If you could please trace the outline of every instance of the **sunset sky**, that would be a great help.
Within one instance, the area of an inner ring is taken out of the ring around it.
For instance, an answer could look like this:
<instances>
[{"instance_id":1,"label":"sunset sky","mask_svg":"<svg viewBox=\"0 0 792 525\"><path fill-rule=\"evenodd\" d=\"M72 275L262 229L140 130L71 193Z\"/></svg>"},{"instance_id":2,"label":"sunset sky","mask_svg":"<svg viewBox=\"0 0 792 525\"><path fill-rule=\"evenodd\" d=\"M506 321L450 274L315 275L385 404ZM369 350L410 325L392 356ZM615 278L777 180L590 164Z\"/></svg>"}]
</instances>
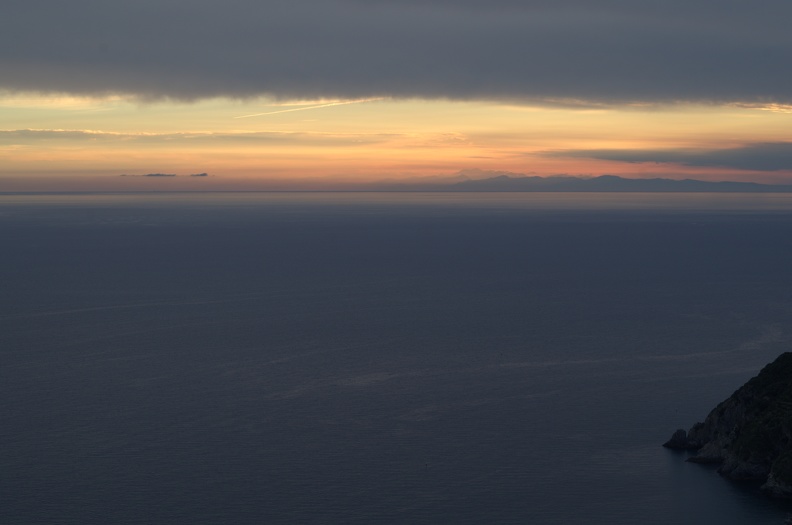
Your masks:
<instances>
[{"instance_id":1,"label":"sunset sky","mask_svg":"<svg viewBox=\"0 0 792 525\"><path fill-rule=\"evenodd\" d=\"M0 20L0 191L358 188L374 182L451 176L463 170L503 171L535 175L603 175L792 183L792 34L788 29L792 6L788 0L745 1L711 0L456 0L248 0L28 1L10 0ZM141 177L153 173L174 174L178 177Z\"/></svg>"}]
</instances>

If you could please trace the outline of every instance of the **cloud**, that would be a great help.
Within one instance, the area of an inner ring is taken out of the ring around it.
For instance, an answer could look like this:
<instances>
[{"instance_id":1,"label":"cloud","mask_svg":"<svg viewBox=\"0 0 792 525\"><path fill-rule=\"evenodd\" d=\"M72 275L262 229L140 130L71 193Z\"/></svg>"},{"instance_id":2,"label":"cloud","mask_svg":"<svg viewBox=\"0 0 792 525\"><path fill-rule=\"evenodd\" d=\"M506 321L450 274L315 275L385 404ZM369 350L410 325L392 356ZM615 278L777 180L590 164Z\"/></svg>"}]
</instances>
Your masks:
<instances>
[{"instance_id":1,"label":"cloud","mask_svg":"<svg viewBox=\"0 0 792 525\"><path fill-rule=\"evenodd\" d=\"M709 150L678 149L670 150L622 150L618 149L596 150L564 150L543 153L546 156L568 158L587 158L632 163L651 163L674 164L696 167L714 167L756 171L777 171L792 170L792 142L773 142L771 143L755 143L740 147Z\"/></svg>"},{"instance_id":2,"label":"cloud","mask_svg":"<svg viewBox=\"0 0 792 525\"><path fill-rule=\"evenodd\" d=\"M123 133L98 130L36 129L21 129L19 130L0 130L0 145L35 145L43 142L62 141L121 143L165 143L172 144L179 143L189 145L200 143L234 142L255 143L276 143L325 144L335 144L356 145L382 143L399 136L395 134L354 134L311 132L288 132L274 131L252 132L227 132L141 133Z\"/></svg>"},{"instance_id":3,"label":"cloud","mask_svg":"<svg viewBox=\"0 0 792 525\"><path fill-rule=\"evenodd\" d=\"M355 100L337 101L333 101L320 104L292 108L245 115L234 117L234 118L239 119L263 116L286 113L300 111L312 110L317 109L342 105L355 104L383 100L382 96L377 98Z\"/></svg>"},{"instance_id":4,"label":"cloud","mask_svg":"<svg viewBox=\"0 0 792 525\"><path fill-rule=\"evenodd\" d=\"M108 139L121 139L133 137L133 135L117 133L88 130L41 129L22 129L18 130L0 130L0 144L9 144L27 143L44 140L85 140Z\"/></svg>"},{"instance_id":5,"label":"cloud","mask_svg":"<svg viewBox=\"0 0 792 525\"><path fill-rule=\"evenodd\" d=\"M123 174L119 176L124 177L141 177L162 178L179 177L180 175L168 173L148 173L146 174ZM208 173L198 173L194 174L185 175L188 177L209 177Z\"/></svg>"},{"instance_id":6,"label":"cloud","mask_svg":"<svg viewBox=\"0 0 792 525\"><path fill-rule=\"evenodd\" d=\"M144 177L159 178L163 178L176 177L176 174L160 173L149 173L140 175L130 174L125 174L119 175L122 177Z\"/></svg>"},{"instance_id":7,"label":"cloud","mask_svg":"<svg viewBox=\"0 0 792 525\"><path fill-rule=\"evenodd\" d=\"M0 89L86 95L113 95L190 100L211 97L252 97L264 95L287 99L334 98L352 100L381 97L508 100L619 104L687 101L792 104L792 68L787 67L792 51L792 33L788 29L792 8L790 0L737 1L707 0L352 0L138 0L134 2L109 2L98 0L6 0L0 20Z\"/></svg>"}]
</instances>

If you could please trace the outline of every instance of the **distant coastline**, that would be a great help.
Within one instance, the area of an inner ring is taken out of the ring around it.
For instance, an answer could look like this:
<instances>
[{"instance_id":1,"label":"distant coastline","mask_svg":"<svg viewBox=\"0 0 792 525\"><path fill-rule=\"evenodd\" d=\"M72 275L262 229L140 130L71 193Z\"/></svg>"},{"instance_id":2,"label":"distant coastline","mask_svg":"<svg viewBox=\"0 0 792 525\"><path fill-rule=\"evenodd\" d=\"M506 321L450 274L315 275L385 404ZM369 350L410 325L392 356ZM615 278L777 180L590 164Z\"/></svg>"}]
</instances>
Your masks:
<instances>
[{"instance_id":1,"label":"distant coastline","mask_svg":"<svg viewBox=\"0 0 792 525\"><path fill-rule=\"evenodd\" d=\"M629 178L613 175L604 175L592 177L563 175L539 176L516 173L470 169L448 175L424 178L363 181L315 179L263 180L247 185L238 179L213 176L206 173L183 175L160 172L133 175L125 174L115 176L134 183L112 188L105 184L97 185L97 189L65 189L45 191L30 190L0 191L0 195L28 194L137 193L230 193L271 192L298 193L304 192L319 193L387 192L396 193L422 192L431 193L631 193L745 193L749 194L792 193L792 184L769 184L735 181L708 181L692 179L647 178ZM202 181L194 184L188 181Z\"/></svg>"},{"instance_id":2,"label":"distant coastline","mask_svg":"<svg viewBox=\"0 0 792 525\"><path fill-rule=\"evenodd\" d=\"M604 175L595 177L555 176L545 177L514 174L500 174L486 178L458 180L431 184L411 183L383 185L381 189L388 191L404 191L409 189L416 191L487 192L625 192L648 193L658 192L699 193L792 193L792 185L776 185L747 182L721 181L714 182L691 179L678 180L662 178L640 179L627 178L611 175Z\"/></svg>"}]
</instances>

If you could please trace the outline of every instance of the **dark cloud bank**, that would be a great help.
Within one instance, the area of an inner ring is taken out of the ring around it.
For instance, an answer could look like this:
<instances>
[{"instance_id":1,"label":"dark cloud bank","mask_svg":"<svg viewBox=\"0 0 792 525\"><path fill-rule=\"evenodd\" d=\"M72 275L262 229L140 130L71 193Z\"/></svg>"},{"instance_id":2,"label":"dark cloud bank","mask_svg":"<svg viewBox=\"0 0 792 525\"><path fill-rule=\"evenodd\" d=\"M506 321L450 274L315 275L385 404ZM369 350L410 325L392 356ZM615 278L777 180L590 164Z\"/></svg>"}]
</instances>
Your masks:
<instances>
[{"instance_id":1,"label":"dark cloud bank","mask_svg":"<svg viewBox=\"0 0 792 525\"><path fill-rule=\"evenodd\" d=\"M216 96L245 97L266 94L281 97L369 97L378 96L468 99L512 99L596 103L696 101L701 102L792 102L790 59L792 55L792 3L788 0L737 1L733 0L304 0L144 0L116 2L101 0L6 0L0 20L0 89L91 94L120 93L146 98L192 99Z\"/></svg>"},{"instance_id":2,"label":"dark cloud bank","mask_svg":"<svg viewBox=\"0 0 792 525\"><path fill-rule=\"evenodd\" d=\"M776 142L774 143L755 143L740 147L711 150L693 150L689 149L671 150L568 150L545 153L546 156L588 158L634 163L667 163L699 167L715 167L756 171L779 171L792 170L792 142Z\"/></svg>"}]
</instances>

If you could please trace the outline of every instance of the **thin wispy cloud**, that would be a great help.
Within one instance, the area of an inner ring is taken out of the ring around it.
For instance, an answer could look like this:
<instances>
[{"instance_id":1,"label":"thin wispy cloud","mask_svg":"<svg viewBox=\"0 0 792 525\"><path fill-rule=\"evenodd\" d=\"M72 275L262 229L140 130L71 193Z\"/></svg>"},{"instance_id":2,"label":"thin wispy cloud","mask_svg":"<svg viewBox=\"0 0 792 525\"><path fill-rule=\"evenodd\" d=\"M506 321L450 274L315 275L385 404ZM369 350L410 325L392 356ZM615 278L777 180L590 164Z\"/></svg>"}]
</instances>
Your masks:
<instances>
[{"instance_id":1,"label":"thin wispy cloud","mask_svg":"<svg viewBox=\"0 0 792 525\"><path fill-rule=\"evenodd\" d=\"M236 119L240 119L263 116L302 111L324 108L338 106L363 103L384 100L384 97L375 97L377 98L372 98L356 100L342 101L337 101L303 107L299 107L287 109L251 114L233 117Z\"/></svg>"},{"instance_id":2,"label":"thin wispy cloud","mask_svg":"<svg viewBox=\"0 0 792 525\"><path fill-rule=\"evenodd\" d=\"M197 142L204 142L217 144L226 142L247 143L280 143L323 144L327 143L355 145L381 143L401 137L397 134L385 133L358 134L319 132L268 131L246 132L198 132L164 133L145 132L129 133L95 130L49 129L21 129L17 130L0 130L0 145L7 144L13 145L45 143L49 141L56 141L124 143L176 143L193 144Z\"/></svg>"}]
</instances>

